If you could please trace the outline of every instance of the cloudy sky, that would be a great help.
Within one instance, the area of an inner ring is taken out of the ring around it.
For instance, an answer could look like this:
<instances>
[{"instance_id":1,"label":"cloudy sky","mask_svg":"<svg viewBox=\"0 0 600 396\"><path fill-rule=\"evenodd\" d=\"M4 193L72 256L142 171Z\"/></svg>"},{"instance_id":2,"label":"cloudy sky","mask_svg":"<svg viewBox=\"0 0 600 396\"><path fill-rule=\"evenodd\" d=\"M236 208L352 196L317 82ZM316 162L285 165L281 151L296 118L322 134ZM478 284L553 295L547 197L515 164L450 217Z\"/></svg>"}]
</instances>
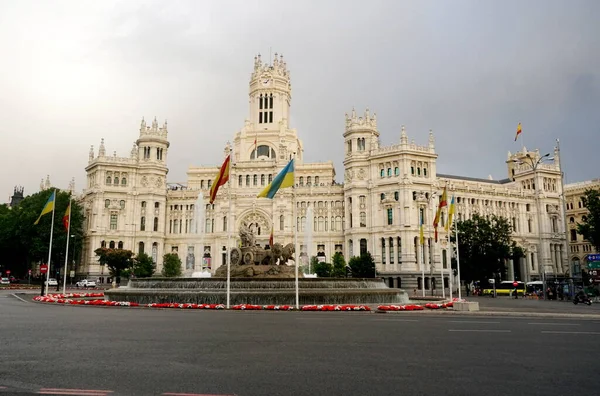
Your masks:
<instances>
[{"instance_id":1,"label":"cloudy sky","mask_svg":"<svg viewBox=\"0 0 600 396\"><path fill-rule=\"evenodd\" d=\"M600 0L454 1L247 1L56 1L0 0L0 145L1 149L0 202L7 201L14 185L24 185L27 194L38 191L40 179L49 174L54 185L65 188L74 176L78 190L84 187L89 147L105 137L107 152L126 156L137 137L141 117L168 119L171 144L169 160L171 182L184 182L187 166L219 164L223 146L243 124L248 114L248 82L255 54L283 53L292 74L293 95L291 122L304 141L306 161L334 160L340 182L342 173L344 114L354 107L361 112L366 106L377 113L382 144L398 143L402 124L417 143L426 144L429 128L435 132L439 172L477 177L506 178L505 160L508 151L525 145L549 152L560 137L568 183L600 176ZM517 122L523 123L523 140L513 142Z\"/></svg>"}]
</instances>

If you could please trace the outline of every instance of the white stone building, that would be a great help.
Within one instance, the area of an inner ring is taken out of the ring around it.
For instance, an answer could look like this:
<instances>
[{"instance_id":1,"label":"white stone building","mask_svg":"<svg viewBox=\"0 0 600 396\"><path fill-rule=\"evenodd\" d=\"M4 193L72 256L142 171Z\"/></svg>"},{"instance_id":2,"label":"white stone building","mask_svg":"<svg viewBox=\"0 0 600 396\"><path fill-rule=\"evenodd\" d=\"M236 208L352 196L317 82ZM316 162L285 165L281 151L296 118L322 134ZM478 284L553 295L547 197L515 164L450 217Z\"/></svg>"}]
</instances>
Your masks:
<instances>
[{"instance_id":1,"label":"white stone building","mask_svg":"<svg viewBox=\"0 0 600 396\"><path fill-rule=\"evenodd\" d=\"M83 197L86 239L81 269L82 275L107 278L107 270L97 264L94 250L100 246L129 248L137 253L143 251L153 256L160 270L164 252L178 252L187 274L209 267L211 271L224 264L230 231L237 245L237 229L244 223L254 228L258 244L267 245L272 226L276 242L294 243L294 228L298 233L299 252L324 257L328 262L336 251L342 252L346 260L367 250L375 257L377 273L392 287L417 288L424 264L426 290L440 282L440 267L449 276L451 251L444 228L440 227L440 243L433 243L432 221L443 187L447 185L449 198L456 195L457 220L465 219L474 213L502 215L510 219L515 229L515 240L528 252L522 263L510 263L509 278L515 273L522 280L537 279L545 267L546 274L563 274L568 266L564 225L560 202L561 184L558 157L537 167L537 181L531 165L541 157L537 151L509 154L507 161L508 178L503 180L479 179L437 173L434 135L430 131L426 145L417 145L402 126L397 145L381 146L376 116L367 110L360 116L353 110L346 117L345 131L340 131L345 149L343 185L335 181L336 172L332 162L304 163L304 147L297 132L289 126L291 97L290 75L283 57L276 57L270 66L257 56L249 86L249 117L230 142L224 142L223 158L232 151L230 186L222 186L214 205L208 205L209 188L221 164L210 167L189 167L187 183L167 184L167 158L169 146L167 124L159 126L155 118L150 127L142 120L138 139L129 157L107 156L103 142L96 156L92 147L87 168L87 185ZM296 159L296 188L281 189L273 199L256 199L257 195L294 155ZM195 234L195 204L200 191L205 198L204 233ZM534 185L542 186L540 193L542 251L540 256ZM418 244L420 210L425 214L426 247L423 259ZM308 207L313 207L313 223L310 231L305 228ZM303 246L309 232L312 245ZM229 196L233 217L229 219Z\"/></svg>"}]
</instances>

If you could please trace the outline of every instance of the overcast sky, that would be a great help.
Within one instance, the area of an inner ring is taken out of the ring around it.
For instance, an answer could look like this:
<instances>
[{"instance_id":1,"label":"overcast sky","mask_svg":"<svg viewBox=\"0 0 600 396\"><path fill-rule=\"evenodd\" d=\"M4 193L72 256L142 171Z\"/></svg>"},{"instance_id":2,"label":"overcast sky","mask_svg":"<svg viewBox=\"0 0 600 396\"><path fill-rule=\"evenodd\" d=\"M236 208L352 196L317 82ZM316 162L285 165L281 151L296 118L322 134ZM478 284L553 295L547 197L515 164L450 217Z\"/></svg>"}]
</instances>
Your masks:
<instances>
[{"instance_id":1,"label":"overcast sky","mask_svg":"<svg viewBox=\"0 0 600 396\"><path fill-rule=\"evenodd\" d=\"M14 185L24 185L26 195L38 191L40 179L49 173L54 186L66 188L72 176L79 191L83 188L90 144L96 149L104 136L107 152L127 156L137 136L141 117L168 119L171 145L169 152L169 182L185 182L188 165L216 165L221 161L224 144L241 128L248 113L248 83L255 54L283 53L291 70L293 93L291 123L305 143L305 161L335 161L338 181L342 181L344 114L355 107L360 114L366 106L377 113L382 145L398 143L402 124L417 144L426 144L430 128L435 132L439 172L476 177L506 178L506 154L525 145L549 152L560 137L568 183L600 176L600 0L460 1L325 1L52 1L0 0L0 165L0 202L8 200ZM514 143L515 127L520 120L523 126L522 140Z\"/></svg>"}]
</instances>

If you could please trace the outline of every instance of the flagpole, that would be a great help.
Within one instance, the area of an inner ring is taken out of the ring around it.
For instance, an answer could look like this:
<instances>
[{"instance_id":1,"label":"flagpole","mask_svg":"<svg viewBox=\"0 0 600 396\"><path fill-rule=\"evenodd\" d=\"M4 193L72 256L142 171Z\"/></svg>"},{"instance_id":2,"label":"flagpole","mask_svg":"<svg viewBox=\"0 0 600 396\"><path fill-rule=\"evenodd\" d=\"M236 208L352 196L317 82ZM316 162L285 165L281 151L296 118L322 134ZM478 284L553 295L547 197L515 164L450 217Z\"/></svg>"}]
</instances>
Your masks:
<instances>
[{"instance_id":1,"label":"flagpole","mask_svg":"<svg viewBox=\"0 0 600 396\"><path fill-rule=\"evenodd\" d=\"M298 222L297 217L296 189L295 177L296 173L296 166L295 161L296 157L296 153L294 153L294 183L292 187L293 189L293 210L294 216L293 220L294 240L294 253L295 275L295 295L296 309L300 309L299 298L299 273L298 269L299 265L298 260L298 245L297 232L298 234L297 226Z\"/></svg>"},{"instance_id":2,"label":"flagpole","mask_svg":"<svg viewBox=\"0 0 600 396\"><path fill-rule=\"evenodd\" d=\"M452 302L453 294L453 288L452 275L453 277L452 268L452 263L451 258L450 256L449 277L449 297ZM447 224L448 228L447 235L448 244L450 244L450 237L452 224L450 222L450 207L447 212L447 219L448 223ZM453 205L454 201L454 194L451 199L451 201L450 205ZM446 257L448 257L447 250L446 251Z\"/></svg>"},{"instance_id":3,"label":"flagpole","mask_svg":"<svg viewBox=\"0 0 600 396\"><path fill-rule=\"evenodd\" d=\"M49 249L48 260L48 269L46 273L45 295L49 294L48 293L48 287L51 264L52 243L53 239L53 230L55 213L56 203L56 188L53 193L54 195L54 199L52 213L52 217L50 235Z\"/></svg>"},{"instance_id":4,"label":"flagpole","mask_svg":"<svg viewBox=\"0 0 600 396\"><path fill-rule=\"evenodd\" d=\"M229 309L230 307L230 286L231 270L230 266L231 256L231 236L232 230L234 223L232 215L231 187L232 171L233 167L232 154L232 149L230 148L229 156L230 156L229 162L229 166L228 189L228 221L229 229L228 227L227 246L228 253L227 260L227 270L226 293L226 308Z\"/></svg>"},{"instance_id":5,"label":"flagpole","mask_svg":"<svg viewBox=\"0 0 600 396\"><path fill-rule=\"evenodd\" d=\"M423 228L424 226L424 219L425 209L423 208L419 210L420 224L419 235L419 239L421 246L421 269L422 275L421 280L422 296L425 297L425 262L424 258L425 248L425 239L421 236L424 232Z\"/></svg>"},{"instance_id":6,"label":"flagpole","mask_svg":"<svg viewBox=\"0 0 600 396\"><path fill-rule=\"evenodd\" d=\"M63 282L63 294L66 294L67 271L68 267L68 258L69 246L70 234L71 216L72 208L71 206L72 202L72 198L70 198L69 204L68 209L69 207L69 212L67 230L66 252L65 255L64 277Z\"/></svg>"},{"instance_id":7,"label":"flagpole","mask_svg":"<svg viewBox=\"0 0 600 396\"><path fill-rule=\"evenodd\" d=\"M458 295L459 301L461 298L461 286L460 269L459 248L458 229L457 225L455 228L455 232L456 252L457 267L458 285Z\"/></svg>"}]
</instances>

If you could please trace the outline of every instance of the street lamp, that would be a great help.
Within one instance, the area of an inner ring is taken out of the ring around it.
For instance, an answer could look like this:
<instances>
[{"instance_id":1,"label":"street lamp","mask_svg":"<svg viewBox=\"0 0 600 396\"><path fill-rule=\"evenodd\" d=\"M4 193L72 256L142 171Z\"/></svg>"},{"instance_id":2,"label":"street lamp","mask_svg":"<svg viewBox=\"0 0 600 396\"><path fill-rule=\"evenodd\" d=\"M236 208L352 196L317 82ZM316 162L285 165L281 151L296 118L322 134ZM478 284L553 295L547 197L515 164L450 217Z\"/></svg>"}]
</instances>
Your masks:
<instances>
[{"instance_id":1,"label":"street lamp","mask_svg":"<svg viewBox=\"0 0 600 396\"><path fill-rule=\"evenodd\" d=\"M546 160L553 160L549 153L546 154L536 159L527 153L525 157L520 160L516 160L512 161L521 165L523 164L527 165L532 169L534 176L535 200L536 206L538 229L538 263L540 266L539 270L542 277L543 287L545 298L547 298L546 289L546 269L544 259L541 218L540 197L540 185L537 172L539 165L543 163Z\"/></svg>"}]
</instances>

